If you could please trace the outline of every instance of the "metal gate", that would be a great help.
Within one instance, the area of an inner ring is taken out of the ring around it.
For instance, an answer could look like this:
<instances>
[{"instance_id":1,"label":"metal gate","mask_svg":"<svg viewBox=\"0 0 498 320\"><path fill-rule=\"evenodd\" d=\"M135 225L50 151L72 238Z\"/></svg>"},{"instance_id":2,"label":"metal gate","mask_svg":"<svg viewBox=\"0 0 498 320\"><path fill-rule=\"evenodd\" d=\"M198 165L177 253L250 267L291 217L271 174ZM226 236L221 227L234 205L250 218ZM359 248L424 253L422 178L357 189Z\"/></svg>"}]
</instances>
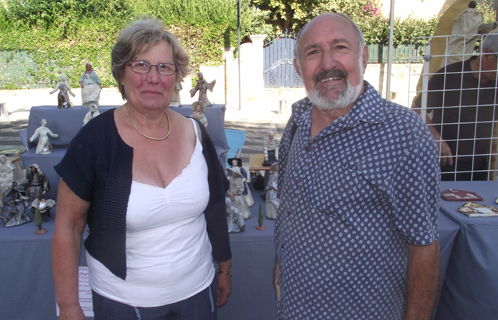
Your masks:
<instances>
[{"instance_id":1,"label":"metal gate","mask_svg":"<svg viewBox=\"0 0 498 320\"><path fill-rule=\"evenodd\" d=\"M272 40L265 42L264 47L264 68L263 72L265 87L302 87L304 86L300 77L295 71L293 65L293 55L294 45L296 41L294 35L286 32Z\"/></svg>"}]
</instances>

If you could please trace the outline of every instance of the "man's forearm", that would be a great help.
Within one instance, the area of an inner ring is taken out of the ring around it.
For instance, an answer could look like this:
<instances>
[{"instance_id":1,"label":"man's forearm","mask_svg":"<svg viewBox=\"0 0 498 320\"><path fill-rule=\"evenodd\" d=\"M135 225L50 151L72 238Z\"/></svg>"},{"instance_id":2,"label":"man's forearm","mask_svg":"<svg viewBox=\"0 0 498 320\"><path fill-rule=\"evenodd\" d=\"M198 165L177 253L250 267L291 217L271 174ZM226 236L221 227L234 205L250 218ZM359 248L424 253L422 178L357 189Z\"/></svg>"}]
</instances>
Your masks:
<instances>
[{"instance_id":1,"label":"man's forearm","mask_svg":"<svg viewBox=\"0 0 498 320\"><path fill-rule=\"evenodd\" d=\"M408 264L407 289L407 293L404 316L403 320L429 320L431 316L436 303L439 279L440 254L438 240L432 244L427 246L418 246L410 245L410 250Z\"/></svg>"}]
</instances>

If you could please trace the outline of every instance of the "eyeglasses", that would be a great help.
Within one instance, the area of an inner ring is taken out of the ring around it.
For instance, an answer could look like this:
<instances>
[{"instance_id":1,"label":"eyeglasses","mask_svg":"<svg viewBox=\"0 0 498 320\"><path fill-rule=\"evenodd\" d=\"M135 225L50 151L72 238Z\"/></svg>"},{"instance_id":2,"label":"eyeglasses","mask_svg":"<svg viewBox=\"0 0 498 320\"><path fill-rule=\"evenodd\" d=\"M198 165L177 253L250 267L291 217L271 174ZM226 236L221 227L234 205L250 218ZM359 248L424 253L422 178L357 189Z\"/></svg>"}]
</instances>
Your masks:
<instances>
[{"instance_id":1,"label":"eyeglasses","mask_svg":"<svg viewBox=\"0 0 498 320\"><path fill-rule=\"evenodd\" d=\"M145 74L149 72L151 69L151 67L156 67L157 72L162 75L173 75L176 71L177 73L177 66L173 64L169 63L161 63L156 65L152 65L149 63L142 61L134 61L132 62L126 63L124 64L128 66L131 68L133 72L141 74Z\"/></svg>"}]
</instances>

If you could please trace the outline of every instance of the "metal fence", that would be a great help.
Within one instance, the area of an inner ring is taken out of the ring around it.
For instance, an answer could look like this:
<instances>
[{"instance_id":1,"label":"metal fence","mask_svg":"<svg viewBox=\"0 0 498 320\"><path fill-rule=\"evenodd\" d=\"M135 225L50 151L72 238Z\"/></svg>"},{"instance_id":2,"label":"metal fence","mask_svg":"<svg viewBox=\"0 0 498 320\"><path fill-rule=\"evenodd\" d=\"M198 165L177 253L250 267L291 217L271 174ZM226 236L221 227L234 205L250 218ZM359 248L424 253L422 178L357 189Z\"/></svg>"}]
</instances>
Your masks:
<instances>
[{"instance_id":1,"label":"metal fence","mask_svg":"<svg viewBox=\"0 0 498 320\"><path fill-rule=\"evenodd\" d=\"M498 89L496 81L492 81L488 78L490 71L482 63L483 59L496 59L493 53L480 53L479 45L485 35L479 34L466 35L427 37L428 42L423 70L419 73L413 73L409 75L420 80L417 88L409 88L410 96L419 98L414 103L413 107L418 110L426 121L429 127L433 127L438 133L435 138L440 151L440 157L442 164L452 162L454 165L442 165L443 178L451 180L496 180L498 173ZM470 59L477 62L476 66L470 64ZM451 149L451 154L446 151ZM496 69L490 72L495 72L496 78Z\"/></svg>"}]
</instances>

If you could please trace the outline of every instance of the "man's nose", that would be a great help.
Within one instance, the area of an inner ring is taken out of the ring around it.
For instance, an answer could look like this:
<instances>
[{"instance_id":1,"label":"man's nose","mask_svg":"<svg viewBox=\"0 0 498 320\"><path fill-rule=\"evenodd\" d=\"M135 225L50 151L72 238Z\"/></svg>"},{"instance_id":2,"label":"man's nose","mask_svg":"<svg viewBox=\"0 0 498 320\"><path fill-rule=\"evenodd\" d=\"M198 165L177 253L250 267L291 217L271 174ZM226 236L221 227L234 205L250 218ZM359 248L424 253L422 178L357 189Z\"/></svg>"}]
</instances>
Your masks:
<instances>
[{"instance_id":1,"label":"man's nose","mask_svg":"<svg viewBox=\"0 0 498 320\"><path fill-rule=\"evenodd\" d=\"M326 70L330 70L337 66L338 63L337 62L334 52L331 50L324 50L322 55L321 58L320 64L323 69Z\"/></svg>"}]
</instances>

